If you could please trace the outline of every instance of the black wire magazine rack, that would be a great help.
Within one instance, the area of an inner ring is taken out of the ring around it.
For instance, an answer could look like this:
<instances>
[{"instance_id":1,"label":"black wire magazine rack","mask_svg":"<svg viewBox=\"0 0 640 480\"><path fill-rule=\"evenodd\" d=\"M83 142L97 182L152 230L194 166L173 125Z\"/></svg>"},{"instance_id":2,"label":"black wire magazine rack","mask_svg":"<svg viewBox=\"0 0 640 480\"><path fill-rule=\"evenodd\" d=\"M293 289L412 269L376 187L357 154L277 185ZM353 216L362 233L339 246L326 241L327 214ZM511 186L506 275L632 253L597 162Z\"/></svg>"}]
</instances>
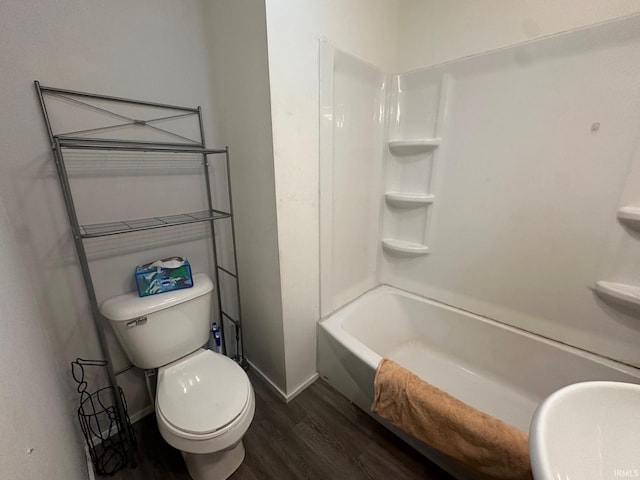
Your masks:
<instances>
[{"instance_id":1,"label":"black wire magazine rack","mask_svg":"<svg viewBox=\"0 0 640 480\"><path fill-rule=\"evenodd\" d=\"M79 422L96 472L101 475L112 475L127 465L132 456L128 450L128 438L135 451L136 445L136 438L127 411L126 399L121 388L110 386L99 389L93 393L87 393L88 384L85 378L85 367L106 367L108 362L97 360L85 360L78 357L71 365L72 376L78 385L77 390L80 396L77 413ZM118 395L124 407L124 419L120 414L117 404L116 395Z\"/></svg>"}]
</instances>

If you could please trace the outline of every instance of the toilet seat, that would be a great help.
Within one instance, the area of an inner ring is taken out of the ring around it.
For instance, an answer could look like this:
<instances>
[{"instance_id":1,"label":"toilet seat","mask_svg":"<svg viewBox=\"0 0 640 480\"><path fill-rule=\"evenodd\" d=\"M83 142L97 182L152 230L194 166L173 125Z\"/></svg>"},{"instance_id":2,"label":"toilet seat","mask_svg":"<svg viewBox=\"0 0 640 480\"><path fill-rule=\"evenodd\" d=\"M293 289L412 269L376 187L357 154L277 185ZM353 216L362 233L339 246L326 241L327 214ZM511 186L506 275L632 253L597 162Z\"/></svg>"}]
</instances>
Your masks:
<instances>
[{"instance_id":1,"label":"toilet seat","mask_svg":"<svg viewBox=\"0 0 640 480\"><path fill-rule=\"evenodd\" d=\"M246 411L252 397L252 389L247 375L237 363L227 357L208 350L199 350L190 355L161 368L159 372L156 405L157 412L174 434L186 439L203 440L220 435L232 427Z\"/></svg>"}]
</instances>

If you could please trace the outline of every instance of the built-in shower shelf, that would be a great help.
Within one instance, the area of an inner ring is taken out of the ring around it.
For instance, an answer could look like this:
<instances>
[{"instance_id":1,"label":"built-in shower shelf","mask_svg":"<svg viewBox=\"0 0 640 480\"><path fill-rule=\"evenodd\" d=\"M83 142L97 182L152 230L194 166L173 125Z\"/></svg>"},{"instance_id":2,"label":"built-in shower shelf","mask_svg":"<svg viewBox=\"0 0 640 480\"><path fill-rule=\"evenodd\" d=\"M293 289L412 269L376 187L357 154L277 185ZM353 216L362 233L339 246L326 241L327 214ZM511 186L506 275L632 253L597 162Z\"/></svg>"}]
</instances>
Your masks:
<instances>
[{"instance_id":1,"label":"built-in shower shelf","mask_svg":"<svg viewBox=\"0 0 640 480\"><path fill-rule=\"evenodd\" d=\"M640 207L624 207L619 209L617 216L620 221L628 225L633 228L640 229Z\"/></svg>"},{"instance_id":2,"label":"built-in shower shelf","mask_svg":"<svg viewBox=\"0 0 640 480\"><path fill-rule=\"evenodd\" d=\"M395 206L404 207L420 206L433 203L435 198L434 195L428 194L409 193L391 192L385 192L385 198L388 203Z\"/></svg>"},{"instance_id":3,"label":"built-in shower shelf","mask_svg":"<svg viewBox=\"0 0 640 480\"><path fill-rule=\"evenodd\" d=\"M640 308L640 287L622 283L605 281L598 281L594 288L595 292L603 297L603 298L617 301Z\"/></svg>"},{"instance_id":4,"label":"built-in shower shelf","mask_svg":"<svg viewBox=\"0 0 640 480\"><path fill-rule=\"evenodd\" d=\"M417 153L430 150L438 147L441 143L442 139L439 137L434 137L432 138L411 139L403 140L389 140L389 146L390 150L397 153Z\"/></svg>"},{"instance_id":5,"label":"built-in shower shelf","mask_svg":"<svg viewBox=\"0 0 640 480\"><path fill-rule=\"evenodd\" d=\"M413 256L424 255L429 253L429 247L422 244L395 239L391 239L387 238L382 240L382 244L384 248L388 251L399 254Z\"/></svg>"}]
</instances>

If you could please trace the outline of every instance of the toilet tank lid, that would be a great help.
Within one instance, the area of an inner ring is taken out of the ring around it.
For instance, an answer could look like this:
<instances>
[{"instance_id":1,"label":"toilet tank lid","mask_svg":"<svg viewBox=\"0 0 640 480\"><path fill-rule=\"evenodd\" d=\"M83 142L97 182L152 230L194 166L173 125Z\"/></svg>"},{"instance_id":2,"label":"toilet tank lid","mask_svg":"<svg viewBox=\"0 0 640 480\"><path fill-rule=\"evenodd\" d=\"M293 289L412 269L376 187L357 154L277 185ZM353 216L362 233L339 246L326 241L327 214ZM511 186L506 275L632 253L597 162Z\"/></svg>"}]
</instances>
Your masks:
<instances>
[{"instance_id":1,"label":"toilet tank lid","mask_svg":"<svg viewBox=\"0 0 640 480\"><path fill-rule=\"evenodd\" d=\"M126 321L153 313L182 303L207 294L213 290L213 284L210 278L204 273L200 273L193 276L193 286L189 288L176 290L144 297L139 297L136 291L110 298L101 303L100 309L101 313L108 319L114 321Z\"/></svg>"}]
</instances>

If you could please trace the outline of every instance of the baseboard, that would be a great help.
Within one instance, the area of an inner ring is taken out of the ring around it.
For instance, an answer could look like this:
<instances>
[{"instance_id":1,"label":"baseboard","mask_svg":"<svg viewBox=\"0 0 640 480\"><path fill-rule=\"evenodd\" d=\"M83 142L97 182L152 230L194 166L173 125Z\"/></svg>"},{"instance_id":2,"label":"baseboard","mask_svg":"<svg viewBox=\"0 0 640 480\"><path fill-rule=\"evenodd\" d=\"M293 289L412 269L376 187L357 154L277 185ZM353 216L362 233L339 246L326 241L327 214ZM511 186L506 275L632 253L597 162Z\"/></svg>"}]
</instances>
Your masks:
<instances>
[{"instance_id":1,"label":"baseboard","mask_svg":"<svg viewBox=\"0 0 640 480\"><path fill-rule=\"evenodd\" d=\"M319 374L316 372L295 388L288 394L283 391L263 372L250 361L247 358L247 362L253 371L255 371L280 398L286 403L288 403L292 400L319 378Z\"/></svg>"},{"instance_id":2,"label":"baseboard","mask_svg":"<svg viewBox=\"0 0 640 480\"><path fill-rule=\"evenodd\" d=\"M148 415L153 413L154 409L153 405L148 405L142 409L137 412L134 413L129 416L130 418L131 423L133 424L139 421Z\"/></svg>"},{"instance_id":3,"label":"baseboard","mask_svg":"<svg viewBox=\"0 0 640 480\"><path fill-rule=\"evenodd\" d=\"M252 370L260 376L267 384L283 401L287 402L287 397L286 393L281 390L273 381L256 366L249 360L247 358L247 362Z\"/></svg>"},{"instance_id":4,"label":"baseboard","mask_svg":"<svg viewBox=\"0 0 640 480\"><path fill-rule=\"evenodd\" d=\"M296 397L312 384L319 378L319 374L320 373L316 372L309 377L309 378L305 380L291 391L286 397L286 402L288 403Z\"/></svg>"}]
</instances>

